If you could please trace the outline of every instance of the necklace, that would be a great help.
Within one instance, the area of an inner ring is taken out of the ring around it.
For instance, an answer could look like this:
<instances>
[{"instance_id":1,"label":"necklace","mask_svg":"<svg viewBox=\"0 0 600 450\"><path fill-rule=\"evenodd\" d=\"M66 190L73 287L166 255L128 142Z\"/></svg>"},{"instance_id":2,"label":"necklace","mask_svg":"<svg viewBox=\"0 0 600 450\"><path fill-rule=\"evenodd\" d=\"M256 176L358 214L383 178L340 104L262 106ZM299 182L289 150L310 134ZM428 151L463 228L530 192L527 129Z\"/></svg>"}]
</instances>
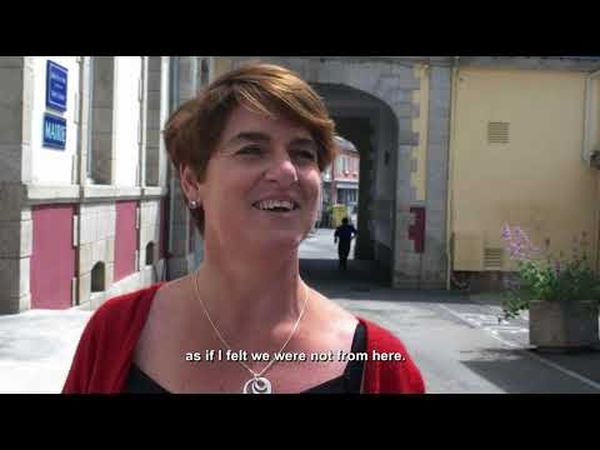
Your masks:
<instances>
[{"instance_id":1,"label":"necklace","mask_svg":"<svg viewBox=\"0 0 600 450\"><path fill-rule=\"evenodd\" d=\"M272 393L272 386L270 381L262 375L277 361L274 357L259 373L250 368L245 362L240 359L236 361L246 369L253 376L242 386L242 393L249 394L268 394ZM198 278L199 271L194 278L194 286L196 295L203 309L205 314L215 333L218 338L225 347L232 352L232 348L223 337L215 325L210 316L207 308L200 295L197 278ZM305 297L303 307L290 334L279 351L280 355L284 351L297 329L307 307L308 295L308 288L304 282Z\"/></svg>"}]
</instances>

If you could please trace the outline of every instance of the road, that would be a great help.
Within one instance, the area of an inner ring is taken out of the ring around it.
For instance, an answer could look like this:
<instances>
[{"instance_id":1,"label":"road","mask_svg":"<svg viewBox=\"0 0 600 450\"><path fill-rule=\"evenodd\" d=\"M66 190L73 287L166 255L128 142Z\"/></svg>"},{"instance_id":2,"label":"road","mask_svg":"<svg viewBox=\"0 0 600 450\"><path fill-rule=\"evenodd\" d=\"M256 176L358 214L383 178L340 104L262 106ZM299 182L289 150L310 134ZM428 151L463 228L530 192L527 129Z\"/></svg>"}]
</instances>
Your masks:
<instances>
[{"instance_id":1,"label":"road","mask_svg":"<svg viewBox=\"0 0 600 450\"><path fill-rule=\"evenodd\" d=\"M600 352L576 354L539 354L528 345L528 315L508 321L501 320L500 294L472 295L442 291L399 291L387 287L380 271L364 261L350 261L348 273L338 271L334 258L335 254L329 242L330 230L320 230L303 243L301 249L301 271L307 282L327 296L358 315L376 322L391 330L404 342L409 352L423 373L429 393L600 393Z\"/></svg>"},{"instance_id":2,"label":"road","mask_svg":"<svg viewBox=\"0 0 600 450\"><path fill-rule=\"evenodd\" d=\"M301 244L299 251L299 258L304 259L338 260L337 248L337 244L334 243L334 229L316 229L314 233L311 233L307 239ZM355 238L351 242L351 247L349 256L349 260L354 259Z\"/></svg>"}]
</instances>

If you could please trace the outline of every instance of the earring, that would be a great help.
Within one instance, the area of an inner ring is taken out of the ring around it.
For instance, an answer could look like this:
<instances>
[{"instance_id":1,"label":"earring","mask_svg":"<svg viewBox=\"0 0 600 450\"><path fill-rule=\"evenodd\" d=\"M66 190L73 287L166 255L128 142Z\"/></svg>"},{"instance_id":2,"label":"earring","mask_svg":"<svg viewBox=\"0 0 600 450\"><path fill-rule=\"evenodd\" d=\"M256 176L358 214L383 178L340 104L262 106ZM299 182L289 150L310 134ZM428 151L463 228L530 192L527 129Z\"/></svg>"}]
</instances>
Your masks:
<instances>
[{"instance_id":1,"label":"earring","mask_svg":"<svg viewBox=\"0 0 600 450\"><path fill-rule=\"evenodd\" d=\"M198 204L196 200L191 200L189 204L189 208L192 209L192 210L197 208L198 206Z\"/></svg>"}]
</instances>

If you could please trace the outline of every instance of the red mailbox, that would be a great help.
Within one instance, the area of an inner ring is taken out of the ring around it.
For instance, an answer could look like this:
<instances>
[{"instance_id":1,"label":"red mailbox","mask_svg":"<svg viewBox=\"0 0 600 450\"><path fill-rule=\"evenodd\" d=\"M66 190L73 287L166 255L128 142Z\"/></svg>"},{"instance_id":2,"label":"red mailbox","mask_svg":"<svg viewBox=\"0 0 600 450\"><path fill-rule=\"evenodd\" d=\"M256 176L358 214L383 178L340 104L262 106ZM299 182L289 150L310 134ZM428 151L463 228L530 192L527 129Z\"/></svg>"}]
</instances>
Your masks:
<instances>
[{"instance_id":1,"label":"red mailbox","mask_svg":"<svg viewBox=\"0 0 600 450\"><path fill-rule=\"evenodd\" d=\"M411 223L408 231L409 239L413 240L414 244L414 249L415 253L424 253L425 235L425 207L411 207L410 209L411 217Z\"/></svg>"}]
</instances>

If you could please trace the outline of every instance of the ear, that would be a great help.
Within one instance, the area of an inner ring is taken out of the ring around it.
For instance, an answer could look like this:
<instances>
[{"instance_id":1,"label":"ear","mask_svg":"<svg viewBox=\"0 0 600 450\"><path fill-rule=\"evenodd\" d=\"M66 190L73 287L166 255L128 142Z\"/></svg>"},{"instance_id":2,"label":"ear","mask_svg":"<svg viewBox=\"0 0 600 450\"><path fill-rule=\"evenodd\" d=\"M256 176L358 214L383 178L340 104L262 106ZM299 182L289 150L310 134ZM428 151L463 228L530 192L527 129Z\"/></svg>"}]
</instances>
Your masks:
<instances>
[{"instance_id":1,"label":"ear","mask_svg":"<svg viewBox=\"0 0 600 450\"><path fill-rule=\"evenodd\" d=\"M200 203L202 201L200 192L201 192L200 184L197 176L194 171L190 166L186 164L182 164L180 167L179 172L181 188L183 192L188 203L192 200L196 200Z\"/></svg>"}]
</instances>

